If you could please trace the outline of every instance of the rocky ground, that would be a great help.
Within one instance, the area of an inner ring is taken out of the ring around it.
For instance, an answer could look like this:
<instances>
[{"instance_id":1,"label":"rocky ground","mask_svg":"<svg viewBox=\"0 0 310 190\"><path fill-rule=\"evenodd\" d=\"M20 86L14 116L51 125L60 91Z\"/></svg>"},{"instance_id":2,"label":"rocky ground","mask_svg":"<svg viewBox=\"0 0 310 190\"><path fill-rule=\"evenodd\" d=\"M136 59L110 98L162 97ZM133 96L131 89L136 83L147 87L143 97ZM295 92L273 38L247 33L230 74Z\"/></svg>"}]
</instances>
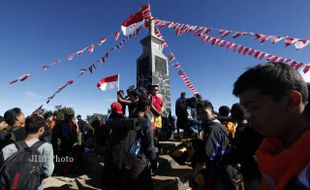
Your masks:
<instances>
[{"instance_id":1,"label":"rocky ground","mask_svg":"<svg viewBox=\"0 0 310 190\"><path fill-rule=\"evenodd\" d=\"M61 175L57 176L57 175L50 177L44 180L44 188L47 190L54 190L58 189L65 190L97 190L101 189L101 180L103 169L103 158L95 153L83 153L80 160L79 164L70 174L65 176ZM153 176L154 190L186 190L197 189L191 184L192 171L191 167L185 164L179 164L169 155L181 142L167 141L160 143L163 148L162 149L159 161L159 166L157 171L157 175ZM58 169L63 167L58 165Z\"/></svg>"}]
</instances>

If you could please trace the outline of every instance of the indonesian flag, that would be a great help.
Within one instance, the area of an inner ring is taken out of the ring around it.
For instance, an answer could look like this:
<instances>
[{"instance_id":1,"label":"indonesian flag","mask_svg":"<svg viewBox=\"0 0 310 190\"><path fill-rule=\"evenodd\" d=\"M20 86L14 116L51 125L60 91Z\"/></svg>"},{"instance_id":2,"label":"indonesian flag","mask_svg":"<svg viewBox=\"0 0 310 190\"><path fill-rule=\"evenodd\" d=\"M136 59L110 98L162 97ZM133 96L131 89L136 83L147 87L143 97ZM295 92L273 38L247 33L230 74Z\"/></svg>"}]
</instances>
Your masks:
<instances>
[{"instance_id":1,"label":"indonesian flag","mask_svg":"<svg viewBox=\"0 0 310 190\"><path fill-rule=\"evenodd\" d=\"M140 9L140 11L135 13L131 15L122 23L121 28L123 35L128 36L134 32L137 28L141 27L144 23L144 17L142 16L145 16L147 11L149 11L149 7L145 6L142 6Z\"/></svg>"},{"instance_id":2,"label":"indonesian flag","mask_svg":"<svg viewBox=\"0 0 310 190\"><path fill-rule=\"evenodd\" d=\"M171 52L169 55L169 61L173 61L175 58L174 54Z\"/></svg>"},{"instance_id":3,"label":"indonesian flag","mask_svg":"<svg viewBox=\"0 0 310 190\"><path fill-rule=\"evenodd\" d=\"M310 42L310 40L306 40L303 39L299 40L294 44L294 45L296 49L297 50L301 49L307 46Z\"/></svg>"},{"instance_id":4,"label":"indonesian flag","mask_svg":"<svg viewBox=\"0 0 310 190\"><path fill-rule=\"evenodd\" d=\"M115 32L114 35L115 40L117 41L119 37L120 33L121 32Z\"/></svg>"},{"instance_id":5,"label":"indonesian flag","mask_svg":"<svg viewBox=\"0 0 310 190\"><path fill-rule=\"evenodd\" d=\"M45 65L41 68L45 71L47 71L49 68L49 66L47 65Z\"/></svg>"},{"instance_id":6,"label":"indonesian flag","mask_svg":"<svg viewBox=\"0 0 310 190\"><path fill-rule=\"evenodd\" d=\"M119 76L120 75L116 74L102 79L97 83L97 87L101 90L103 91L108 90L115 88L118 88Z\"/></svg>"},{"instance_id":7,"label":"indonesian flag","mask_svg":"<svg viewBox=\"0 0 310 190\"><path fill-rule=\"evenodd\" d=\"M104 43L105 43L107 39L105 38L101 38L98 42L99 47L100 46Z\"/></svg>"},{"instance_id":8,"label":"indonesian flag","mask_svg":"<svg viewBox=\"0 0 310 190\"><path fill-rule=\"evenodd\" d=\"M19 78L19 81L24 81L30 77L32 75L30 74L25 74Z\"/></svg>"}]
</instances>

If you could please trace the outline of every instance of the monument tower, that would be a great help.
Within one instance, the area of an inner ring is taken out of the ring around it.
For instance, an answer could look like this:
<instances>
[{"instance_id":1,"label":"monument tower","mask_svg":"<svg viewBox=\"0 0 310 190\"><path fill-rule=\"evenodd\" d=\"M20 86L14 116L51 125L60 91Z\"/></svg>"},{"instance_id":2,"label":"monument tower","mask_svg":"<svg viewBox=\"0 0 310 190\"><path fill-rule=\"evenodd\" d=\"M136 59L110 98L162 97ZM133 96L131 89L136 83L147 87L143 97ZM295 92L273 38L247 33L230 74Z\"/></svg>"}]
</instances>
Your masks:
<instances>
[{"instance_id":1,"label":"monument tower","mask_svg":"<svg viewBox=\"0 0 310 190\"><path fill-rule=\"evenodd\" d=\"M170 87L170 83L168 59L163 53L163 41L156 37L154 30L154 25L153 21L150 21L149 28L149 35L140 41L143 47L143 51L141 56L137 60L137 87L144 87L149 90L152 85L159 85L160 89L159 93L163 95L165 104L164 107L165 107L163 115L167 117L171 109Z\"/></svg>"}]
</instances>

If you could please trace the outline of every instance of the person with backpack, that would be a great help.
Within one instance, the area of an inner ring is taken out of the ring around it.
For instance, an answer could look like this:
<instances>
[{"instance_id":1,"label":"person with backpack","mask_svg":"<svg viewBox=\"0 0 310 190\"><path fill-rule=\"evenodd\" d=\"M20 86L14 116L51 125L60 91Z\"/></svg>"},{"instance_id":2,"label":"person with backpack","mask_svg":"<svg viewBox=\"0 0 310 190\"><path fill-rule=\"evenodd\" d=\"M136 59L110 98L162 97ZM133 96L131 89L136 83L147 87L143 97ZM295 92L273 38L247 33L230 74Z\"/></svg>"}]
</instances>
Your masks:
<instances>
[{"instance_id":1,"label":"person with backpack","mask_svg":"<svg viewBox=\"0 0 310 190\"><path fill-rule=\"evenodd\" d=\"M53 149L50 143L38 140L44 133L45 120L41 116L34 115L27 117L26 122L25 129L27 133L27 138L23 141L19 141L9 145L3 148L2 153L4 161L3 165L0 171L0 190L8 190L12 189L21 190L32 190L43 189L42 184L42 180L47 177L52 175L54 169L53 154Z\"/></svg>"},{"instance_id":2,"label":"person with backpack","mask_svg":"<svg viewBox=\"0 0 310 190\"><path fill-rule=\"evenodd\" d=\"M147 112L149 111L151 102L146 98L140 97L137 106L136 112L133 113L133 118L116 119L107 123L110 127L111 131L110 135L107 140L106 147L105 162L104 183L105 189L122 190L124 189L129 190L153 190L153 186L149 164L154 169L157 163L151 123L146 117Z\"/></svg>"},{"instance_id":3,"label":"person with backpack","mask_svg":"<svg viewBox=\"0 0 310 190\"><path fill-rule=\"evenodd\" d=\"M4 117L6 122L9 126L8 130L11 134L11 140L15 142L23 140L26 138L26 132L24 126L25 122L25 118L24 114L20 108L16 107L9 110L8 110L4 113Z\"/></svg>"},{"instance_id":4,"label":"person with backpack","mask_svg":"<svg viewBox=\"0 0 310 190\"><path fill-rule=\"evenodd\" d=\"M215 118L213 106L210 101L204 100L197 105L197 112L199 117L202 122L203 140L202 147L199 152L204 155L195 155L192 164L194 169L194 173L195 181L200 187L200 188L205 190L209 189L216 190L220 190L233 189L226 182L224 178L224 166L227 159L227 153L230 149L228 132L224 126Z\"/></svg>"}]
</instances>

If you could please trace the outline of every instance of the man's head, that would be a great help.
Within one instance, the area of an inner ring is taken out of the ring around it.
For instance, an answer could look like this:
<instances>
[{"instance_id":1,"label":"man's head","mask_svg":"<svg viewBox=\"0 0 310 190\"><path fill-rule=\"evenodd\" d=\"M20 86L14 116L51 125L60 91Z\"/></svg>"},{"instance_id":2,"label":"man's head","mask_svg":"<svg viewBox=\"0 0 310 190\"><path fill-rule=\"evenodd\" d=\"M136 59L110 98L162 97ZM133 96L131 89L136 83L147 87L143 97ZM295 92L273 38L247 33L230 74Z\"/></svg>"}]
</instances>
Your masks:
<instances>
[{"instance_id":1,"label":"man's head","mask_svg":"<svg viewBox=\"0 0 310 190\"><path fill-rule=\"evenodd\" d=\"M299 73L289 66L283 63L269 63L256 66L248 70L240 76L234 85L233 94L240 98L240 102L250 114L250 124L254 126L263 136L284 136L292 130L292 126L297 117L302 113L307 102L308 94L307 85Z\"/></svg>"},{"instance_id":2,"label":"man's head","mask_svg":"<svg viewBox=\"0 0 310 190\"><path fill-rule=\"evenodd\" d=\"M52 112L48 111L49 112L44 113L44 119L48 122L52 122L52 121L54 117Z\"/></svg>"},{"instance_id":3,"label":"man's head","mask_svg":"<svg viewBox=\"0 0 310 190\"><path fill-rule=\"evenodd\" d=\"M13 108L9 110L8 110L4 113L4 117L7 124L11 126L23 126L25 123L25 118L24 114L21 110L20 108L16 107L14 108Z\"/></svg>"},{"instance_id":4,"label":"man's head","mask_svg":"<svg viewBox=\"0 0 310 190\"><path fill-rule=\"evenodd\" d=\"M117 95L119 95L123 97L124 95L124 91L123 90L119 90L117 93Z\"/></svg>"},{"instance_id":5,"label":"man's head","mask_svg":"<svg viewBox=\"0 0 310 190\"><path fill-rule=\"evenodd\" d=\"M148 97L144 97L140 99L137 105L137 111L140 112L145 112L149 110L151 105L151 103L150 99L146 98Z\"/></svg>"},{"instance_id":6,"label":"man's head","mask_svg":"<svg viewBox=\"0 0 310 190\"><path fill-rule=\"evenodd\" d=\"M214 120L214 109L212 104L208 100L204 100L204 101L199 102L197 106L197 112L199 117L203 122L207 122L212 120L213 118Z\"/></svg>"},{"instance_id":7,"label":"man's head","mask_svg":"<svg viewBox=\"0 0 310 190\"><path fill-rule=\"evenodd\" d=\"M241 121L245 119L245 111L242 105L238 103L236 103L232 105L231 110L231 118L236 121Z\"/></svg>"},{"instance_id":8,"label":"man's head","mask_svg":"<svg viewBox=\"0 0 310 190\"><path fill-rule=\"evenodd\" d=\"M77 115L77 119L79 120L83 118L82 117L81 115Z\"/></svg>"},{"instance_id":9,"label":"man's head","mask_svg":"<svg viewBox=\"0 0 310 190\"><path fill-rule=\"evenodd\" d=\"M220 107L219 110L219 115L221 116L225 116L225 117L229 116L230 112L230 108L227 106L224 105Z\"/></svg>"},{"instance_id":10,"label":"man's head","mask_svg":"<svg viewBox=\"0 0 310 190\"><path fill-rule=\"evenodd\" d=\"M46 123L43 117L36 115L32 115L26 118L25 129L28 135L37 135L38 138L42 136L44 132L44 127L46 124Z\"/></svg>"},{"instance_id":11,"label":"man's head","mask_svg":"<svg viewBox=\"0 0 310 190\"><path fill-rule=\"evenodd\" d=\"M112 113L119 115L123 115L122 109L122 105L118 102L113 102L111 105L111 109Z\"/></svg>"},{"instance_id":12,"label":"man's head","mask_svg":"<svg viewBox=\"0 0 310 190\"><path fill-rule=\"evenodd\" d=\"M181 95L182 98L186 98L186 93L184 92L182 92Z\"/></svg>"},{"instance_id":13,"label":"man's head","mask_svg":"<svg viewBox=\"0 0 310 190\"><path fill-rule=\"evenodd\" d=\"M159 92L159 86L157 85L152 85L151 89L151 93L153 96L158 94Z\"/></svg>"}]
</instances>

